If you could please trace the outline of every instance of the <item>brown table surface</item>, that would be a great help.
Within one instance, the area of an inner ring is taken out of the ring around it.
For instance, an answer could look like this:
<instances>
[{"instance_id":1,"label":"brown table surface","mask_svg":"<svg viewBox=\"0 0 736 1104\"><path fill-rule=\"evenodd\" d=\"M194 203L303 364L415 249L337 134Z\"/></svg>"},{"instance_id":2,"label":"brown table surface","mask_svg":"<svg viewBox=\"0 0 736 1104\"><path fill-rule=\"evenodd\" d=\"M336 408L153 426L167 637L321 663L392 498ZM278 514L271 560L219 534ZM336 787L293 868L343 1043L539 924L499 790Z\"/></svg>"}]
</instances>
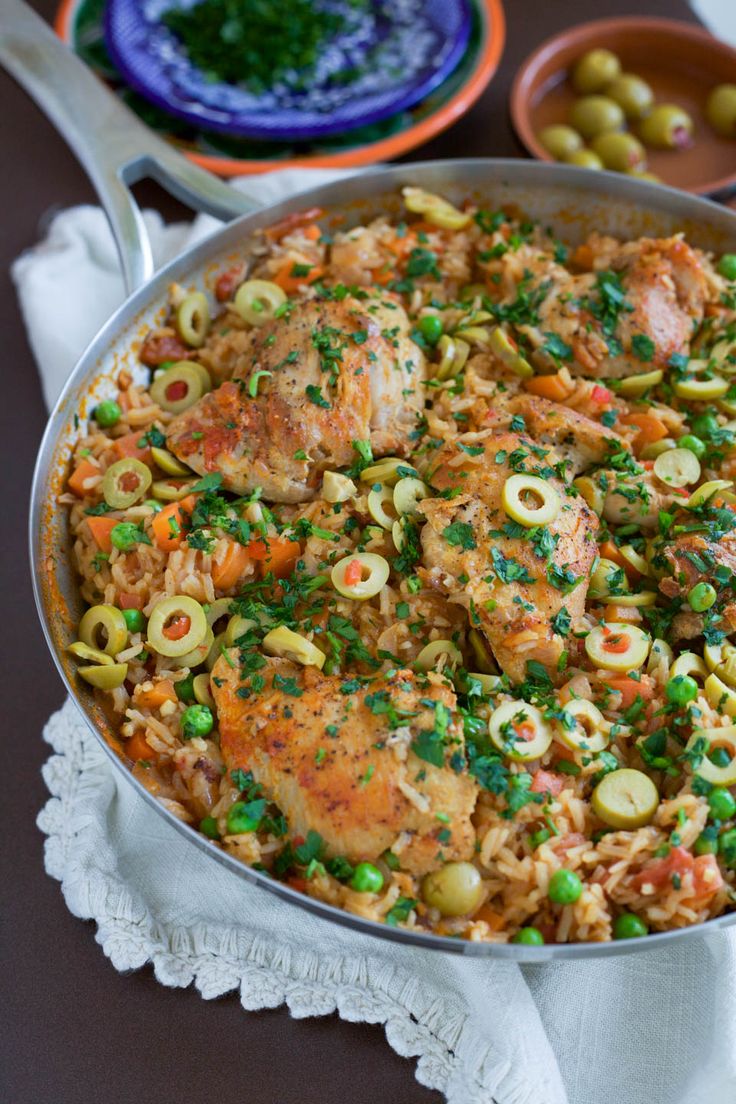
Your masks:
<instances>
[{"instance_id":1,"label":"brown table surface","mask_svg":"<svg viewBox=\"0 0 736 1104\"><path fill-rule=\"evenodd\" d=\"M39 770L49 751L39 736L47 716L62 703L63 693L41 637L29 584L26 538L28 492L35 454L45 420L39 385L7 271L10 260L36 241L50 213L72 204L95 201L92 189L70 152L29 99L0 71L0 212L0 325L4 395L0 405L3 489L0 545L4 634L2 740L7 752L4 762L1 942L3 967L4 1015L0 1043L0 1099L8 1104L126 1104L132 1102L214 1101L218 1104L342 1104L347 1095L352 1104L439 1104L441 1096L416 1084L413 1065L392 1052L380 1027L342 1023L336 1016L294 1021L284 1009L245 1015L235 995L206 1004L194 990L173 990L157 984L149 968L125 977L116 972L95 942L92 924L78 922L66 909L57 884L43 873L42 839L34 820L47 795ZM550 34L579 21L621 14L655 14L694 20L683 0L507 0L507 43L499 71L476 107L457 126L413 154L413 158L522 154L508 122L507 101L512 78L525 55ZM34 7L50 19L56 0L34 0ZM178 205L167 199L160 205L166 216L180 215ZM161 201L152 189L142 199Z\"/></svg>"}]
</instances>

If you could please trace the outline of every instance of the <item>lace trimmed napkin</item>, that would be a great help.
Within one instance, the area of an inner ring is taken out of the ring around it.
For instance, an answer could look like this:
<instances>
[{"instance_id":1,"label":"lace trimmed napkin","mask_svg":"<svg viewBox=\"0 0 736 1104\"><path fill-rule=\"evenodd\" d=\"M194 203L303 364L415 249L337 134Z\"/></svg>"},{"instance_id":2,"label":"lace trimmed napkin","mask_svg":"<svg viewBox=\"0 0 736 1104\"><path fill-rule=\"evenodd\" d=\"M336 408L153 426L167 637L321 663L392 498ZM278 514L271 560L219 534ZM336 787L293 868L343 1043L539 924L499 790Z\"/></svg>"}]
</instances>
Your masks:
<instances>
[{"instance_id":1,"label":"lace trimmed napkin","mask_svg":"<svg viewBox=\"0 0 736 1104\"><path fill-rule=\"evenodd\" d=\"M125 784L88 731L74 705L69 702L48 721L44 735L53 750L43 774L52 796L37 820L46 837L46 870L58 880L71 913L96 922L98 941L116 969L126 972L152 962L158 981L167 986L196 986L206 1000L237 989L244 1009L251 1011L286 1004L297 1018L336 1012L346 1020L384 1024L388 1042L400 1055L416 1057L418 1081L445 1094L448 1104L726 1104L736 1100L736 933L722 933L630 957L528 968L401 947L330 924L239 880L182 838ZM49 405L87 342L124 296L114 247L102 212L83 206L61 213L50 224L45 240L14 263L13 278ZM243 182L242 189L267 203L333 177L322 171L287 170ZM209 218L165 228L150 212L146 217L159 264L217 225Z\"/></svg>"}]
</instances>

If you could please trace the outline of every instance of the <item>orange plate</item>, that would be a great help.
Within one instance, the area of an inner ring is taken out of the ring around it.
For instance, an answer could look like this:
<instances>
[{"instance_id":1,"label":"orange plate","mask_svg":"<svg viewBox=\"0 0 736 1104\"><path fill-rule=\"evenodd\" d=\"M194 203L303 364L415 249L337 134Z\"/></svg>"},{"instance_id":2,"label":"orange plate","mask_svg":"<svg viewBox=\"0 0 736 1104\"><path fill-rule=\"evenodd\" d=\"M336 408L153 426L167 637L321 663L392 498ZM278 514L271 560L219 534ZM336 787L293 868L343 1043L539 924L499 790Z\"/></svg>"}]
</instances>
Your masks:
<instances>
[{"instance_id":1,"label":"orange plate","mask_svg":"<svg viewBox=\"0 0 736 1104\"><path fill-rule=\"evenodd\" d=\"M478 0L484 18L483 39L475 67L465 83L450 100L431 115L401 132L367 145L334 153L316 154L304 157L267 160L234 159L197 153L182 147L181 151L192 161L220 176L231 176L262 173L284 168L303 167L357 167L393 159L426 142L450 126L469 110L487 86L496 71L505 43L505 20L502 0ZM72 22L78 6L78 0L62 0L55 19L55 29L60 38L69 45L72 40Z\"/></svg>"},{"instance_id":2,"label":"orange plate","mask_svg":"<svg viewBox=\"0 0 736 1104\"><path fill-rule=\"evenodd\" d=\"M554 122L565 122L576 95L567 78L569 67L590 48L604 47L619 55L624 71L637 73L651 85L657 101L678 103L693 117L695 143L685 151L648 150L649 168L666 183L700 195L724 192L736 186L736 140L719 137L705 119L705 103L710 90L719 83L733 83L736 76L736 51L697 25L660 18L627 17L580 24L549 39L530 55L515 78L511 96L511 115L518 137L537 159L552 160L535 136L542 128Z\"/></svg>"}]
</instances>

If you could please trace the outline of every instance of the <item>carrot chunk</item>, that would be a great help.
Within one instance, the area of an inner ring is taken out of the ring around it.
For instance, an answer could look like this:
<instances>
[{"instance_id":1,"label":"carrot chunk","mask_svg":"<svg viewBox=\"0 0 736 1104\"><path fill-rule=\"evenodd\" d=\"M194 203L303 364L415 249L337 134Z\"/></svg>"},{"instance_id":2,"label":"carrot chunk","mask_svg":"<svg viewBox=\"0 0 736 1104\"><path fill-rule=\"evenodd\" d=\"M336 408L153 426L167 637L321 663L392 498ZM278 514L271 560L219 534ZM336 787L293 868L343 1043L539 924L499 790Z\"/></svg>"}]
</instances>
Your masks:
<instances>
[{"instance_id":1,"label":"carrot chunk","mask_svg":"<svg viewBox=\"0 0 736 1104\"><path fill-rule=\"evenodd\" d=\"M103 516L91 516L86 519L88 526L97 545L101 551L109 554L112 550L111 533L113 529L118 524L118 520Z\"/></svg>"},{"instance_id":2,"label":"carrot chunk","mask_svg":"<svg viewBox=\"0 0 736 1104\"><path fill-rule=\"evenodd\" d=\"M212 564L212 577L215 587L222 590L228 590L235 586L244 573L246 568L253 557L248 547L234 541L228 543L226 551L221 561Z\"/></svg>"},{"instance_id":3,"label":"carrot chunk","mask_svg":"<svg viewBox=\"0 0 736 1104\"><path fill-rule=\"evenodd\" d=\"M178 502L172 503L164 508L153 517L152 524L153 535L157 547L163 551L173 551L179 548L186 535L184 528L185 520L192 512L196 503L196 496L190 494Z\"/></svg>"},{"instance_id":4,"label":"carrot chunk","mask_svg":"<svg viewBox=\"0 0 736 1104\"><path fill-rule=\"evenodd\" d=\"M68 486L70 490L80 498L84 497L87 492L83 484L92 477L101 475L100 469L85 458L78 465L68 480Z\"/></svg>"}]
</instances>

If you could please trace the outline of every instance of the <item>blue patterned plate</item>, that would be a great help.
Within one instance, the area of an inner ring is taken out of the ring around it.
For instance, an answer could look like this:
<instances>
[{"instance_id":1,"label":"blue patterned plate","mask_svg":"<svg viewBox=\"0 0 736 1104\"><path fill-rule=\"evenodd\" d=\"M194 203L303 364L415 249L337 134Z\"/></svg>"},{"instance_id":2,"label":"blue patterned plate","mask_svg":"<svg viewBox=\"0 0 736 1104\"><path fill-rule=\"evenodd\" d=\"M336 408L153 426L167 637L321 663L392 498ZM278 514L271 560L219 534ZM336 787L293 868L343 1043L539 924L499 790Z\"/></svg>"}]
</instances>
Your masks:
<instances>
[{"instance_id":1,"label":"blue patterned plate","mask_svg":"<svg viewBox=\"0 0 736 1104\"><path fill-rule=\"evenodd\" d=\"M154 104L200 128L233 135L272 140L304 140L324 137L378 122L419 102L441 83L458 64L468 44L472 17L471 0L375 0L359 5L346 0L323 0L323 5L345 17L342 32L325 43L306 89L284 79L272 88L257 93L234 83L216 82L194 66L178 38L162 23L162 16L173 8L190 8L197 0L109 0L106 10L106 42L113 60L128 84ZM353 75L348 82L338 76L348 71Z\"/></svg>"}]
</instances>

